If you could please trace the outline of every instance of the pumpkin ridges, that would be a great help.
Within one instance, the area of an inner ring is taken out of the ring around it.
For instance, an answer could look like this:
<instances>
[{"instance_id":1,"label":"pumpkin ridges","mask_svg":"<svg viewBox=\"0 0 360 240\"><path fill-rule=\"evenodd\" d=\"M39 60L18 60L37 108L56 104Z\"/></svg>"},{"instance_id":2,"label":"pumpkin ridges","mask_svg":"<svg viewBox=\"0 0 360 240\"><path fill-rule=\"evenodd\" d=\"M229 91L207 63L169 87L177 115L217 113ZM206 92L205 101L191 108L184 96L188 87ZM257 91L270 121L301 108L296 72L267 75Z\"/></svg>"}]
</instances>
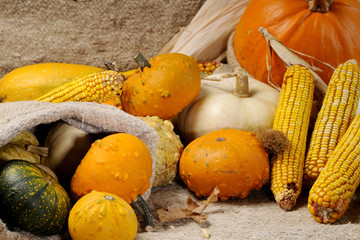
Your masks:
<instances>
[{"instance_id":1,"label":"pumpkin ridges","mask_svg":"<svg viewBox=\"0 0 360 240\"><path fill-rule=\"evenodd\" d=\"M57 183L53 177L49 175L43 170L37 167L33 164L23 160L11 160L2 166L0 174L0 200L4 207L11 222L27 231L40 235L49 235L59 233L63 228L66 223L71 204L68 196L64 189ZM49 184L44 178L38 177L45 173L53 184ZM52 201L54 197L59 198L59 200L55 205ZM26 174L30 174L31 178L25 178ZM55 191L56 195L51 195L51 190ZM50 216L54 212L54 216ZM24 178L29 180L25 181Z\"/></svg>"},{"instance_id":2,"label":"pumpkin ridges","mask_svg":"<svg viewBox=\"0 0 360 240\"><path fill-rule=\"evenodd\" d=\"M242 17L236 27L234 37L234 50L239 62L241 66L248 70L250 74L260 81L267 82L267 74L265 54L263 54L268 52L268 47L265 42L256 30L261 26L266 28L280 41L290 48L313 57L321 61L328 63L333 66L337 66L341 63L353 58L359 61L360 51L360 47L357 43L360 38L360 30L357 23L360 15L360 2L353 0L350 1L340 0L335 1L330 8L330 12L326 13L310 12L305 0L293 0L289 5L289 1L281 0L255 0L250 2ZM271 74L280 87L286 68L282 61L275 55L273 54ZM327 84L330 79L333 69L328 67L314 59L301 56L307 61L317 67L323 69L322 73L317 73ZM291 19L287 22L278 22L282 17L287 18L291 13ZM296 20L296 16L300 17L303 14L303 21ZM334 21L340 22L333 28ZM326 44L325 47L319 47L320 44ZM291 12L296 10L297 8L299 12ZM337 26L340 25L340 32ZM305 7L307 11L303 11Z\"/></svg>"}]
</instances>

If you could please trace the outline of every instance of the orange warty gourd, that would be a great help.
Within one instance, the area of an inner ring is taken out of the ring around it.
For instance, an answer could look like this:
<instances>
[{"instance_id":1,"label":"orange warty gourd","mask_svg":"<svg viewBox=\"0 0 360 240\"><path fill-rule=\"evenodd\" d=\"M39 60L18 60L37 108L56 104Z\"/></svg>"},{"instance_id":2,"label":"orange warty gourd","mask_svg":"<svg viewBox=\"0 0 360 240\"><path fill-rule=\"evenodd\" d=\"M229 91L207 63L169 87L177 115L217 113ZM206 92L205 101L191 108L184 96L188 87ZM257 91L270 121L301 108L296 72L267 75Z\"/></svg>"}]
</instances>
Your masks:
<instances>
[{"instance_id":1,"label":"orange warty gourd","mask_svg":"<svg viewBox=\"0 0 360 240\"><path fill-rule=\"evenodd\" d=\"M326 1L314 0L251 0L236 27L233 40L234 51L238 61L242 67L246 69L254 78L266 83L268 82L268 75L266 55L269 55L269 48L263 36L259 33L258 29L260 26L265 27L268 31L289 48L310 56L333 66L334 68L349 59L353 59L360 60L360 2L357 0L330 0ZM272 54L271 71L272 81L281 86L286 67L280 58L276 54ZM334 70L331 68L311 58L301 55L302 58L322 70L324 72L316 72L327 85ZM329 6L324 5L329 2Z\"/></svg>"},{"instance_id":2,"label":"orange warty gourd","mask_svg":"<svg viewBox=\"0 0 360 240\"><path fill-rule=\"evenodd\" d=\"M169 119L173 117L188 105L198 94L200 90L201 80L201 72L197 62L193 57L178 53L171 53L167 54L161 54L149 60L151 67L146 67L141 71L129 77L124 83L121 97L122 109L131 114L138 116L157 116L163 119Z\"/></svg>"},{"instance_id":3,"label":"orange warty gourd","mask_svg":"<svg viewBox=\"0 0 360 240\"><path fill-rule=\"evenodd\" d=\"M218 197L223 201L231 197L245 198L249 193L252 190L261 188L269 179L269 162L268 155L264 148L253 133L235 129L223 129L211 132L193 140L185 149L180 159L179 169L180 177L191 191L195 192L196 196L209 196L216 185L219 189Z\"/></svg>"},{"instance_id":4,"label":"orange warty gourd","mask_svg":"<svg viewBox=\"0 0 360 240\"><path fill-rule=\"evenodd\" d=\"M125 133L116 133L95 141L91 146L89 150L77 168L71 180L70 186L72 197L76 200L93 190L106 192L114 194L122 198L129 203L133 202L138 196L144 194L151 185L150 179L152 175L152 160L150 152L145 143L135 136Z\"/></svg>"}]
</instances>

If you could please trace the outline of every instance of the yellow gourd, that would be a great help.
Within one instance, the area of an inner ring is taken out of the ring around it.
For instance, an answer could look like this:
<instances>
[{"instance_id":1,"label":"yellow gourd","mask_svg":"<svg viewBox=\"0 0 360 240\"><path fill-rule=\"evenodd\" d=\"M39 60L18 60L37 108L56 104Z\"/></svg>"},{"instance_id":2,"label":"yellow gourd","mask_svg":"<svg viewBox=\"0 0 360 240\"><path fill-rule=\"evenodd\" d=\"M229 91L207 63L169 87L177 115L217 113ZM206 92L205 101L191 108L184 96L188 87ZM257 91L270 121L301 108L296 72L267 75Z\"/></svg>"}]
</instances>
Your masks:
<instances>
[{"instance_id":1,"label":"yellow gourd","mask_svg":"<svg viewBox=\"0 0 360 240\"><path fill-rule=\"evenodd\" d=\"M92 192L84 196L79 200L76 203L70 211L68 222L68 227L70 235L73 240L83 240L87 239L96 240L119 239L123 240L128 239L130 240L135 238L137 231L137 218L135 212L128 203L118 196L104 192L92 191Z\"/></svg>"},{"instance_id":2,"label":"yellow gourd","mask_svg":"<svg viewBox=\"0 0 360 240\"><path fill-rule=\"evenodd\" d=\"M13 70L5 75L0 81L0 97L3 98L5 97L4 102L20 101L27 100L33 100L43 95L56 87L85 76L91 73L103 71L104 69L91 66L75 64L61 63L43 63L39 64L36 64L24 66Z\"/></svg>"}]
</instances>

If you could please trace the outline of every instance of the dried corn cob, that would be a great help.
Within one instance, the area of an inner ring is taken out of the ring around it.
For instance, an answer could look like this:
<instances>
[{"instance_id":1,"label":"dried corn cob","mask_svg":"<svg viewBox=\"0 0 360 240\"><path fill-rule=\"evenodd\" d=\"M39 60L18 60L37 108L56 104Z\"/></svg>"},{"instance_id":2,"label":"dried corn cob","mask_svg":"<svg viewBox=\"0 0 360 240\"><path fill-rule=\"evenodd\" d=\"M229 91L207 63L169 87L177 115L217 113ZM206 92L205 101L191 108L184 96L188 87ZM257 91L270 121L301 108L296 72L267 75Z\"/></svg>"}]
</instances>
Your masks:
<instances>
[{"instance_id":1,"label":"dried corn cob","mask_svg":"<svg viewBox=\"0 0 360 240\"><path fill-rule=\"evenodd\" d=\"M306 146L306 141L314 90L314 77L308 69L299 65L295 65L288 68L285 74L279 101L274 120L273 129L278 130L284 133L288 139L289 143L283 152L274 157L271 161L271 189L279 206L285 210L291 210L295 204L298 197L301 191L303 174L303 169Z\"/></svg>"},{"instance_id":2,"label":"dried corn cob","mask_svg":"<svg viewBox=\"0 0 360 240\"><path fill-rule=\"evenodd\" d=\"M56 88L52 90L46 94L35 100L40 101L52 102L56 103L69 101L94 102L102 103L112 98L121 91L124 79L125 79L122 73L115 71L111 70L107 70L101 72L93 73L86 76L77 80L67 83Z\"/></svg>"},{"instance_id":3,"label":"dried corn cob","mask_svg":"<svg viewBox=\"0 0 360 240\"><path fill-rule=\"evenodd\" d=\"M336 221L344 214L353 195L360 182L360 115L357 115L340 141L330 156L324 168L320 173L309 193L308 204L309 211L318 222L327 223L331 223Z\"/></svg>"},{"instance_id":4,"label":"dried corn cob","mask_svg":"<svg viewBox=\"0 0 360 240\"><path fill-rule=\"evenodd\" d=\"M329 83L327 91L323 101L323 104L318 114L312 135L307 155L305 160L304 175L304 182L310 185L314 182L325 165L330 155L333 151L341 138L345 133L348 127L355 116L360 96L360 88L359 69L355 60L349 60L343 64L339 65L334 72Z\"/></svg>"}]
</instances>

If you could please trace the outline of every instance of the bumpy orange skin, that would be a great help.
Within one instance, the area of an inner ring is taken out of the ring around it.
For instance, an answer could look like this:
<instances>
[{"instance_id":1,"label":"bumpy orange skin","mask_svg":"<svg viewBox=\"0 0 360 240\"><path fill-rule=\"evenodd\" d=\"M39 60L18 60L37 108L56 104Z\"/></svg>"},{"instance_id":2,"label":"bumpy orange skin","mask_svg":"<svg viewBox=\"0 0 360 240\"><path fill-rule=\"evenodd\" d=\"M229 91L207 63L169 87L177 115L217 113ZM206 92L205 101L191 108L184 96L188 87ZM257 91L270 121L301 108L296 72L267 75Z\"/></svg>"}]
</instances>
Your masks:
<instances>
[{"instance_id":1,"label":"bumpy orange skin","mask_svg":"<svg viewBox=\"0 0 360 240\"><path fill-rule=\"evenodd\" d=\"M195 192L196 196L209 196L216 185L219 189L218 197L223 201L231 197L245 198L249 193L252 190L261 188L269 179L269 162L267 153L264 148L253 133L235 129L220 129L222 130L213 131L194 140L186 147L180 159L179 170L180 176L190 190Z\"/></svg>"},{"instance_id":2,"label":"bumpy orange skin","mask_svg":"<svg viewBox=\"0 0 360 240\"><path fill-rule=\"evenodd\" d=\"M149 63L152 64L150 68L146 67L140 72L130 76L124 83L123 88L123 93L121 96L122 109L131 114L137 116L158 116L163 119L169 119L173 117L188 105L198 94L200 90L201 80L201 72L197 62L193 57L178 53L171 53L167 54L162 54L150 59Z\"/></svg>"},{"instance_id":3,"label":"bumpy orange skin","mask_svg":"<svg viewBox=\"0 0 360 240\"><path fill-rule=\"evenodd\" d=\"M136 199L138 195L144 194L151 185L150 180L152 173L152 160L150 152L145 143L135 136L125 133L117 133L108 136L100 140L96 140L91 146L89 150L77 168L71 180L71 194L74 200L76 200L93 190L111 193L123 198L126 202L130 203Z\"/></svg>"}]
</instances>

